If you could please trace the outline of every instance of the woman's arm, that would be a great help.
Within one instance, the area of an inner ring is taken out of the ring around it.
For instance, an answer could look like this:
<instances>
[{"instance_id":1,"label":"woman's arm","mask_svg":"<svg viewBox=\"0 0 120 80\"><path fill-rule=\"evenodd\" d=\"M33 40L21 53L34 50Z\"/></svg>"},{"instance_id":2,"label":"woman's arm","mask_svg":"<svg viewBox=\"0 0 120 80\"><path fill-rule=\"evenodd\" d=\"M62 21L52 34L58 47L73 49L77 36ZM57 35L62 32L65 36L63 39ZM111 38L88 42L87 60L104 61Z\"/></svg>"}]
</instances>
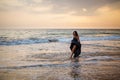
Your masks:
<instances>
[{"instance_id":1,"label":"woman's arm","mask_svg":"<svg viewBox=\"0 0 120 80\"><path fill-rule=\"evenodd\" d=\"M73 53L71 54L70 59L72 59L72 57L76 48L76 45L74 45L71 52Z\"/></svg>"}]
</instances>

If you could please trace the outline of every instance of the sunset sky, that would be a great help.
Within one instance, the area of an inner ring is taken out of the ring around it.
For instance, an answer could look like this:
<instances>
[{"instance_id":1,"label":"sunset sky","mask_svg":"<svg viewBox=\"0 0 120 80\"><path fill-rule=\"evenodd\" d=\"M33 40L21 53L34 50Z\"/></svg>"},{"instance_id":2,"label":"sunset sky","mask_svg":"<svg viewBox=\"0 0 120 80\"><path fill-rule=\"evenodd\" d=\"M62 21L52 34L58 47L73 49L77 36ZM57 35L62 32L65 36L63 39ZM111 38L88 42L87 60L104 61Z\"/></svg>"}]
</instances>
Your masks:
<instances>
[{"instance_id":1,"label":"sunset sky","mask_svg":"<svg viewBox=\"0 0 120 80\"><path fill-rule=\"evenodd\" d=\"M110 28L120 29L120 0L0 0L0 29L5 28L69 28L83 28L88 29L93 28L97 28L112 29Z\"/></svg>"}]
</instances>

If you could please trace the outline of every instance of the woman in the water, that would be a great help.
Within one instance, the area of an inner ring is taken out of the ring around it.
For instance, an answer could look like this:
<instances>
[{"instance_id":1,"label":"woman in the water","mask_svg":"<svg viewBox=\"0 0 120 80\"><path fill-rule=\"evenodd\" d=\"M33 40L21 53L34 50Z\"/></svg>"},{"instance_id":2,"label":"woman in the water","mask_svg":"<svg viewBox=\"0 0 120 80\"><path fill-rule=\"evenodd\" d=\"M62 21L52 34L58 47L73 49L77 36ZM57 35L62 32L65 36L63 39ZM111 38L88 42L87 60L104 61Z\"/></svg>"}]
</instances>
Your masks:
<instances>
[{"instance_id":1,"label":"woman in the water","mask_svg":"<svg viewBox=\"0 0 120 80\"><path fill-rule=\"evenodd\" d=\"M73 38L71 42L70 48L72 53L70 57L70 59L75 58L73 59L78 59L80 54L81 54L81 45L78 33L76 32L78 31L74 31L73 34Z\"/></svg>"}]
</instances>

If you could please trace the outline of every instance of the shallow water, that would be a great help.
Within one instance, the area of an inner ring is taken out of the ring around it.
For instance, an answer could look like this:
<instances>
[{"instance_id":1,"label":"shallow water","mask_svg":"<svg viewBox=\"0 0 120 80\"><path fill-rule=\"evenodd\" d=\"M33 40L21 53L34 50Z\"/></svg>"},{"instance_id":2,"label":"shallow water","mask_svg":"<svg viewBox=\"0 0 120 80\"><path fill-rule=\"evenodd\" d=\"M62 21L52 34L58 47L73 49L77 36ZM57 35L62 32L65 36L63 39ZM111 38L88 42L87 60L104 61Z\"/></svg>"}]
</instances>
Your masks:
<instances>
[{"instance_id":1,"label":"shallow water","mask_svg":"<svg viewBox=\"0 0 120 80\"><path fill-rule=\"evenodd\" d=\"M73 61L70 60L69 57L71 53L69 48L71 39L72 39L72 31L74 30L0 30L0 80L119 80L120 70L120 41L120 30L77 30L79 33L82 45L82 52L80 56L79 62Z\"/></svg>"}]
</instances>

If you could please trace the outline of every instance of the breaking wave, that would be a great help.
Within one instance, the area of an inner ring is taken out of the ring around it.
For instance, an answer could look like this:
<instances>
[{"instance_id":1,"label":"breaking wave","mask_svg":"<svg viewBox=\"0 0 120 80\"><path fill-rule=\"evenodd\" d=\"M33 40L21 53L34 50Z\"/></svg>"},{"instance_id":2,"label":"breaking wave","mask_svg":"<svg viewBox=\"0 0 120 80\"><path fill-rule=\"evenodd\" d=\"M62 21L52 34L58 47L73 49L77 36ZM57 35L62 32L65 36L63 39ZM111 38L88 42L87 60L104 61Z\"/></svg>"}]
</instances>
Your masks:
<instances>
[{"instance_id":1,"label":"breaking wave","mask_svg":"<svg viewBox=\"0 0 120 80\"><path fill-rule=\"evenodd\" d=\"M65 42L70 43L72 38L67 38L63 37L59 38L33 38L19 39L12 39L8 37L0 37L0 45L20 45L31 44L44 43L57 42ZM113 35L115 36L110 35L112 36L98 36L100 37L92 36L88 37L90 36L86 36L80 37L81 41L93 41L106 40L120 40L120 36L115 35L117 36Z\"/></svg>"}]
</instances>

